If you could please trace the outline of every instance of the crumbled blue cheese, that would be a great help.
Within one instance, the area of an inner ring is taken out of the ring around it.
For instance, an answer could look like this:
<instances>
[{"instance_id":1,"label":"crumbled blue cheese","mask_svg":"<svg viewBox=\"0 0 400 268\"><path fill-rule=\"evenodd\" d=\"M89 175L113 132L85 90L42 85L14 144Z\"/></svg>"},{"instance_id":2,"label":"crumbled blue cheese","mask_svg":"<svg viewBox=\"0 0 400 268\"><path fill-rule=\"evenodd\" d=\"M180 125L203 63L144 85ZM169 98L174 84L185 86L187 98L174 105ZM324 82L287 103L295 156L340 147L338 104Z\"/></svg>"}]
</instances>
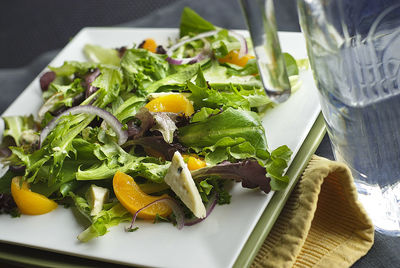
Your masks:
<instances>
[{"instance_id":1,"label":"crumbled blue cheese","mask_svg":"<svg viewBox=\"0 0 400 268\"><path fill-rule=\"evenodd\" d=\"M180 153L179 152L175 152L170 166L164 179L164 180L171 188L175 193L183 202L194 214L197 218L204 218L206 215L206 210L201 198L200 194L197 188L189 170Z\"/></svg>"},{"instance_id":2,"label":"crumbled blue cheese","mask_svg":"<svg viewBox=\"0 0 400 268\"><path fill-rule=\"evenodd\" d=\"M95 216L102 210L103 206L103 205L108 199L109 194L109 190L106 188L100 187L93 184L92 184L89 189L87 198L90 206L91 208L91 216Z\"/></svg>"}]
</instances>

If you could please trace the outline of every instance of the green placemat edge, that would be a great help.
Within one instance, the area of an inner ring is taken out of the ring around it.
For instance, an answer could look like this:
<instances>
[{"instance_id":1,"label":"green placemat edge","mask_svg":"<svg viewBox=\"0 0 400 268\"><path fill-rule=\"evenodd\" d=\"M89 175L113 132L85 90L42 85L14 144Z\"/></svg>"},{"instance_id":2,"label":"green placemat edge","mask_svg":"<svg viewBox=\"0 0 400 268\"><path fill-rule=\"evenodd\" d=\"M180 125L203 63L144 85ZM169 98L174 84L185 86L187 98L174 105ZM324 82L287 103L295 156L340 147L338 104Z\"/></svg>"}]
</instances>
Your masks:
<instances>
[{"instance_id":1,"label":"green placemat edge","mask_svg":"<svg viewBox=\"0 0 400 268\"><path fill-rule=\"evenodd\" d=\"M296 184L301 176L309 161L321 142L326 132L325 123L321 112L320 113L306 138L289 168L287 173L291 179L291 181L285 190L276 192L260 218L238 257L233 267L238 268L242 268L250 266L274 224Z\"/></svg>"},{"instance_id":2,"label":"green placemat edge","mask_svg":"<svg viewBox=\"0 0 400 268\"><path fill-rule=\"evenodd\" d=\"M15 265L11 267L48 267L67 268L71 267L78 268L109 267L111 266L116 268L121 267L127 267L118 264L103 262L99 260L94 260L60 253L52 252L34 248L0 242L0 267L9 267L9 265Z\"/></svg>"}]
</instances>

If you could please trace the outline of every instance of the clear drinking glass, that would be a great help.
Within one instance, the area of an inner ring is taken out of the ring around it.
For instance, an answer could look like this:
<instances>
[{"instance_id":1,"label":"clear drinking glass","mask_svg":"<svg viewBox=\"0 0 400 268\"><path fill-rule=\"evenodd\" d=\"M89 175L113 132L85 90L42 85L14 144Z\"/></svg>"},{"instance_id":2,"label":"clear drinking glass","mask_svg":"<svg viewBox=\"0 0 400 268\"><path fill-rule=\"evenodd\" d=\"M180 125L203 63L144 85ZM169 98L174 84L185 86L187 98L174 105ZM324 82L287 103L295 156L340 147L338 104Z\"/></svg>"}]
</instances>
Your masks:
<instances>
[{"instance_id":1,"label":"clear drinking glass","mask_svg":"<svg viewBox=\"0 0 400 268\"><path fill-rule=\"evenodd\" d=\"M360 200L372 219L377 230L388 235L399 236L400 232L400 0L297 0L301 27L306 39L308 54L316 83L319 90L321 105L335 157L339 161L345 162L352 170Z\"/></svg>"}]
</instances>

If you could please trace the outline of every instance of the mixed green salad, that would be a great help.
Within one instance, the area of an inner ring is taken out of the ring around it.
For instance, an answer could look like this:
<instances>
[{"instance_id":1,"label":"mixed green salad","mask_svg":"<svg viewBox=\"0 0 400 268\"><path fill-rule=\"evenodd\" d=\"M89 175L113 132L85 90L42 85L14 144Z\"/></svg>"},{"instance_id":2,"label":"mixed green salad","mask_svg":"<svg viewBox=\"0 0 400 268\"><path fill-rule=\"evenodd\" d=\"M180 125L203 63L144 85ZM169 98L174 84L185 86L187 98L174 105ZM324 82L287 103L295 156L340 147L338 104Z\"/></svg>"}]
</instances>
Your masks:
<instances>
[{"instance_id":1,"label":"mixed green salad","mask_svg":"<svg viewBox=\"0 0 400 268\"><path fill-rule=\"evenodd\" d=\"M84 47L87 62L67 61L61 66L52 66L39 78L44 102L36 116L3 116L5 127L0 148L1 161L4 171L0 180L0 213L37 215L49 212L59 205L75 208L87 219L88 226L77 238L83 242L105 234L109 228L122 222L133 222L127 231L133 231L136 217L155 221L169 221L181 228L201 222L209 215L216 204L228 204L231 196L224 185L234 180L246 188L256 188L266 193L284 188L290 179L283 174L291 157L291 150L285 144L271 152L268 148L265 133L259 114L267 114L274 105L264 93L254 58L249 51L248 42L238 33L217 27L202 18L191 9L185 8L182 14L178 41L171 37L169 44L160 45L150 38L133 47L105 48L89 44ZM291 81L296 81L298 74L297 62L288 54L284 54Z\"/></svg>"}]
</instances>

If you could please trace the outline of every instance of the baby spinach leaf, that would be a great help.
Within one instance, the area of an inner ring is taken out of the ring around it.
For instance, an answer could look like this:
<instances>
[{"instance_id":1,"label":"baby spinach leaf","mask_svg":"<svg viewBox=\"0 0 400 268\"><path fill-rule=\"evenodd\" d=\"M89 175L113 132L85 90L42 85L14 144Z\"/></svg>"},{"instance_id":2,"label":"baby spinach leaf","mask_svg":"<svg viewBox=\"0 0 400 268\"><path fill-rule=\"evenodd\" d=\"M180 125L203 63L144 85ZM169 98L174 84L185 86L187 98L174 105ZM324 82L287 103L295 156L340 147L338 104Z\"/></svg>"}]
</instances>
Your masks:
<instances>
[{"instance_id":1,"label":"baby spinach leaf","mask_svg":"<svg viewBox=\"0 0 400 268\"><path fill-rule=\"evenodd\" d=\"M267 149L267 144L264 129L257 114L253 112L240 109L227 108L228 109L219 114L210 117L200 122L198 122L179 128L178 140L187 147L198 148L206 147L215 145L219 140L226 137L235 138L242 138L248 141L257 149Z\"/></svg>"}]
</instances>

